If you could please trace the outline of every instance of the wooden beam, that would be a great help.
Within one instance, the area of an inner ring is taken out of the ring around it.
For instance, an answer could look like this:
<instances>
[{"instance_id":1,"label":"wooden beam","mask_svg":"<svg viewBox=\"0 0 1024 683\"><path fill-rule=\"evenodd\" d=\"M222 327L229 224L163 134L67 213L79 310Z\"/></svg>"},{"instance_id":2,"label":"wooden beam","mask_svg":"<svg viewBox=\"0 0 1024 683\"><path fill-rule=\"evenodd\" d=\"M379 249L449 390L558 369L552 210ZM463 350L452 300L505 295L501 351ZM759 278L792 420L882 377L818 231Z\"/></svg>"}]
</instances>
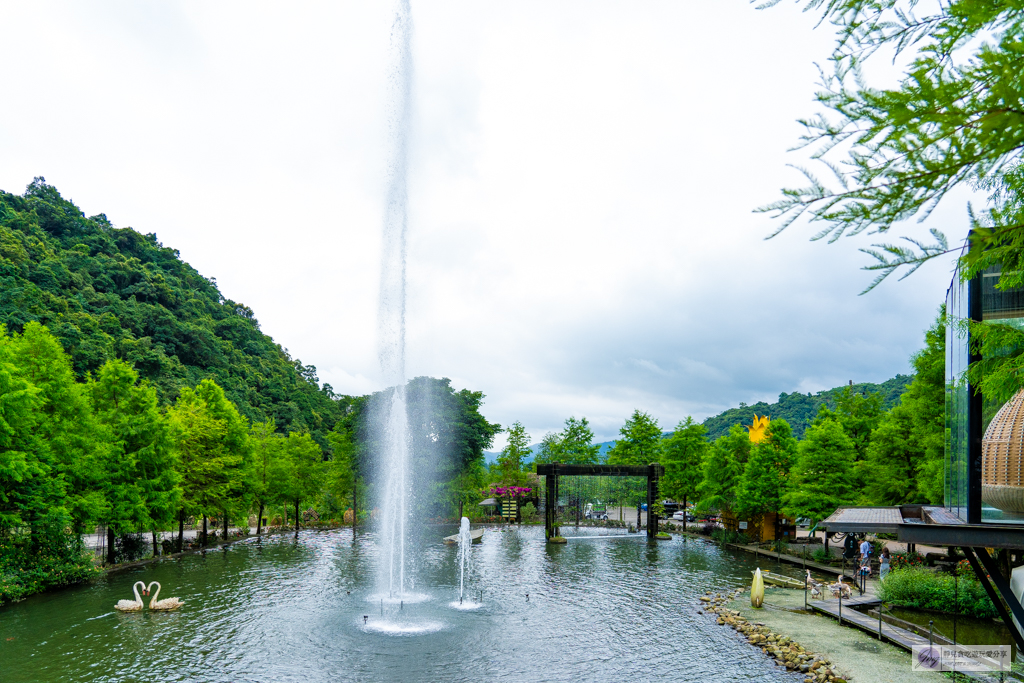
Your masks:
<instances>
[{"instance_id":1,"label":"wooden beam","mask_svg":"<svg viewBox=\"0 0 1024 683\"><path fill-rule=\"evenodd\" d=\"M553 463L537 465L537 475L555 474L563 476L624 476L647 477L649 466L603 465L579 465Z\"/></svg>"}]
</instances>

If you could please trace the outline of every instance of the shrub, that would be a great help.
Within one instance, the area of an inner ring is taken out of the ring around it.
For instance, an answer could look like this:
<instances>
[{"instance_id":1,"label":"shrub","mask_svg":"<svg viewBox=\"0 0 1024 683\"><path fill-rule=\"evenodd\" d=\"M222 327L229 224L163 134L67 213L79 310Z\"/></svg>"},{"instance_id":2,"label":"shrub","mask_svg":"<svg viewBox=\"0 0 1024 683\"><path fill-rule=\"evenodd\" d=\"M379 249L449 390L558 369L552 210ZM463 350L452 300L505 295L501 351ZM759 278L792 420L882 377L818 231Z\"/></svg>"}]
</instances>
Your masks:
<instances>
[{"instance_id":1,"label":"shrub","mask_svg":"<svg viewBox=\"0 0 1024 683\"><path fill-rule=\"evenodd\" d=\"M698 528L698 533L703 534L701 535L711 536L715 530L719 528L717 524L712 522L707 522Z\"/></svg>"},{"instance_id":2,"label":"shrub","mask_svg":"<svg viewBox=\"0 0 1024 683\"><path fill-rule=\"evenodd\" d=\"M37 537L37 544L32 548L29 537L12 534L0 534L0 603L14 601L49 588L74 584L89 579L101 571L93 564L92 557L84 548L80 535L69 533L70 521L66 514L58 511L49 513L43 522L43 530Z\"/></svg>"},{"instance_id":3,"label":"shrub","mask_svg":"<svg viewBox=\"0 0 1024 683\"><path fill-rule=\"evenodd\" d=\"M520 508L521 517L523 521L534 521L537 516L537 511L532 502L528 502Z\"/></svg>"},{"instance_id":4,"label":"shrub","mask_svg":"<svg viewBox=\"0 0 1024 683\"><path fill-rule=\"evenodd\" d=\"M890 565L893 570L897 569L921 567L925 564L923 556L916 552L913 553L901 552L892 553Z\"/></svg>"},{"instance_id":5,"label":"shrub","mask_svg":"<svg viewBox=\"0 0 1024 683\"><path fill-rule=\"evenodd\" d=\"M818 547L812 554L812 559L816 562L824 564L830 563L834 558L831 553L823 547Z\"/></svg>"},{"instance_id":6,"label":"shrub","mask_svg":"<svg viewBox=\"0 0 1024 683\"><path fill-rule=\"evenodd\" d=\"M969 576L956 577L949 574L939 574L920 567L905 567L900 569L893 569L884 581L879 584L878 595L885 602L890 602L895 605L951 613L957 613L982 618L995 618L998 613L979 581Z\"/></svg>"}]
</instances>

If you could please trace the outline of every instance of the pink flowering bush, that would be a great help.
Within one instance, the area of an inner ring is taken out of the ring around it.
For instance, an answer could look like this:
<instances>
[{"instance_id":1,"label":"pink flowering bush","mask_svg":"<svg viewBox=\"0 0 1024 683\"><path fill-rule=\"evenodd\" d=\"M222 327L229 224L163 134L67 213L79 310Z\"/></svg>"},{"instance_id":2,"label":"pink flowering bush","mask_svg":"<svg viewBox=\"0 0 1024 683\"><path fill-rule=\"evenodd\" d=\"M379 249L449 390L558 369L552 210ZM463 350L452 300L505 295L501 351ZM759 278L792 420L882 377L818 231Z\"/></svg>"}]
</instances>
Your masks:
<instances>
[{"instance_id":1,"label":"pink flowering bush","mask_svg":"<svg viewBox=\"0 0 1024 683\"><path fill-rule=\"evenodd\" d=\"M490 494L500 498L514 498L523 497L530 493L532 489L527 487L511 486L504 487L500 486L490 488Z\"/></svg>"}]
</instances>

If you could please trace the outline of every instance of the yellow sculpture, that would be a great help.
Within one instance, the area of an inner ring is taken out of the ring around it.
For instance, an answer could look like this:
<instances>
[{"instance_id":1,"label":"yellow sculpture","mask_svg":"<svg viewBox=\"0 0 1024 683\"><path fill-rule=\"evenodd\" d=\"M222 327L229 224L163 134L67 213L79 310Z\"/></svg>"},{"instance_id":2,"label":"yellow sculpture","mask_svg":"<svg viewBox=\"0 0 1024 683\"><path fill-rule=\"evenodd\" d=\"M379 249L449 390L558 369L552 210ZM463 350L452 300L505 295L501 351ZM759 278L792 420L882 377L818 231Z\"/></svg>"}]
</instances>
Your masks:
<instances>
[{"instance_id":1,"label":"yellow sculpture","mask_svg":"<svg viewBox=\"0 0 1024 683\"><path fill-rule=\"evenodd\" d=\"M768 416L758 417L755 413L752 425L747 427L750 442L757 444L760 443L766 438L766 431L768 427L770 419Z\"/></svg>"}]
</instances>

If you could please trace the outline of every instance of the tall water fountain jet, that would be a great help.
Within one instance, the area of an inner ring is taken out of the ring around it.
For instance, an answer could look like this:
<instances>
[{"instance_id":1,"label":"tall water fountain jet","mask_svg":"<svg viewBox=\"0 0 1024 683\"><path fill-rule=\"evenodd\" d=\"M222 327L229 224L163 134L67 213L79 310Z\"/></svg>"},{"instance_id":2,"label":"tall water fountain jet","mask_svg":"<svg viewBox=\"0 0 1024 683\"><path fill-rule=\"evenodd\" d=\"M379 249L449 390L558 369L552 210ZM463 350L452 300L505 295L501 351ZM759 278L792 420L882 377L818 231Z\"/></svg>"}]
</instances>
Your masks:
<instances>
[{"instance_id":1,"label":"tall water fountain jet","mask_svg":"<svg viewBox=\"0 0 1024 683\"><path fill-rule=\"evenodd\" d=\"M383 236L378 327L378 353L385 382L394 391L385 415L378 416L383 433L383 463L384 485L381 492L383 558L380 591L392 597L403 595L406 588L406 524L410 482L405 385L406 230L407 226L407 152L410 111L411 69L411 22L409 0L398 0L392 25L388 82L388 125L389 142Z\"/></svg>"}]
</instances>

